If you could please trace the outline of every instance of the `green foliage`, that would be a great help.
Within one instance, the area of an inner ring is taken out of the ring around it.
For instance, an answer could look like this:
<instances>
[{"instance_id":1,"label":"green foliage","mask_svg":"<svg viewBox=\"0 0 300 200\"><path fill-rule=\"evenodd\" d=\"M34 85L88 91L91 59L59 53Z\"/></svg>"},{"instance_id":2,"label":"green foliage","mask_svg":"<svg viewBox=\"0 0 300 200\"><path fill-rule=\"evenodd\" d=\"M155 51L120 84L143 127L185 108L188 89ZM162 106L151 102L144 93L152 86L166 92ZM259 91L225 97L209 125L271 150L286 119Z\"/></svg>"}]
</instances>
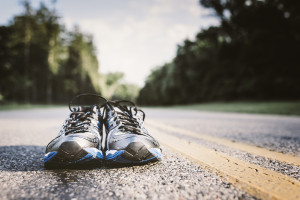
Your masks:
<instances>
[{"instance_id":1,"label":"green foliage","mask_svg":"<svg viewBox=\"0 0 300 200\"><path fill-rule=\"evenodd\" d=\"M0 26L0 102L39 103L51 103L66 102L79 93L96 93L104 95L109 98L113 96L122 98L125 97L134 100L137 95L138 91L135 86L125 84L120 82L124 75L121 73L112 73L105 75L99 73L98 64L98 60L96 56L96 49L94 45L92 36L87 34L83 34L77 26L71 31L67 31L59 21L59 17L55 11L48 9L42 2L38 9L34 10L26 0L24 6L25 10L23 14L18 15L14 17L10 24L6 26Z\"/></svg>"},{"instance_id":2,"label":"green foliage","mask_svg":"<svg viewBox=\"0 0 300 200\"><path fill-rule=\"evenodd\" d=\"M173 61L154 70L148 78L145 85L141 90L138 99L138 103L146 105L159 105L182 104L209 101L224 101L243 100L300 99L300 69L298 59L298 55L300 51L300 2L288 0L265 1L255 0L200 0L202 5L215 11L216 16L220 18L220 27L210 27L198 33L194 41L187 40L178 46L177 54Z\"/></svg>"},{"instance_id":3,"label":"green foliage","mask_svg":"<svg viewBox=\"0 0 300 200\"><path fill-rule=\"evenodd\" d=\"M117 83L124 77L124 74L120 72L115 72L117 73L108 73L106 76L106 84L109 86L115 85Z\"/></svg>"},{"instance_id":4,"label":"green foliage","mask_svg":"<svg viewBox=\"0 0 300 200\"><path fill-rule=\"evenodd\" d=\"M166 107L162 107L165 108L175 109L192 110L206 111L221 112L227 112L250 113L268 114L291 115L300 115L300 102L296 101L290 102L283 101L285 102L229 102L216 102L196 104L182 105L177 105ZM155 107L158 108L160 107Z\"/></svg>"},{"instance_id":5,"label":"green foliage","mask_svg":"<svg viewBox=\"0 0 300 200\"><path fill-rule=\"evenodd\" d=\"M135 101L138 95L140 87L139 89L138 85L125 83L123 79L124 78L124 74L120 72L114 72L116 73L111 73L105 74L104 78L106 83L102 91L104 96L109 99L117 100L124 99L132 101Z\"/></svg>"},{"instance_id":6,"label":"green foliage","mask_svg":"<svg viewBox=\"0 0 300 200\"><path fill-rule=\"evenodd\" d=\"M47 104L48 105L42 104L24 104L9 102L11 103L0 104L0 111L12 110L35 109L40 109L51 108L55 108L64 107L65 109L65 105L61 105L55 104L57 105Z\"/></svg>"}]
</instances>

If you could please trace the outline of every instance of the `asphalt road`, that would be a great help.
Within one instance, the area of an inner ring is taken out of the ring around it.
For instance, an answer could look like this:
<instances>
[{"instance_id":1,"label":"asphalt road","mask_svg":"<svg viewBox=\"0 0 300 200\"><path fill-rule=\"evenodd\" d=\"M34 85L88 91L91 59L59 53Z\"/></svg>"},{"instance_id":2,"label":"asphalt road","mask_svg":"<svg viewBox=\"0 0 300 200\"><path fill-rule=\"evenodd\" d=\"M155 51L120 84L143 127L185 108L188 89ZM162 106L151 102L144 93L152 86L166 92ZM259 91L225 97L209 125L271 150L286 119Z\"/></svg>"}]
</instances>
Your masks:
<instances>
[{"instance_id":1,"label":"asphalt road","mask_svg":"<svg viewBox=\"0 0 300 200\"><path fill-rule=\"evenodd\" d=\"M148 119L154 119L157 121L173 126L180 127L186 129L219 137L226 138L233 140L240 141L262 147L279 152L288 153L300 156L300 117L281 116L271 115L246 114L234 113L224 113L183 110L174 110L166 109L162 110L154 109L143 109L146 111Z\"/></svg>"},{"instance_id":2,"label":"asphalt road","mask_svg":"<svg viewBox=\"0 0 300 200\"><path fill-rule=\"evenodd\" d=\"M69 112L67 108L60 108L56 109L42 109L11 111L0 111L0 199L255 199L255 197L239 189L224 177L192 161L163 145L163 158L161 162L149 165L119 168L105 167L89 170L44 170L43 165L43 158L45 147L57 134L63 122ZM276 151L299 155L300 151L300 118L258 115L214 113L191 111L151 109L145 109L146 118L158 121L172 126L179 127L223 138L244 142ZM212 148L243 160L249 161L299 180L300 168L274 161L270 162L260 157L247 154L228 148L199 140L192 139L196 142L207 147Z\"/></svg>"}]
</instances>

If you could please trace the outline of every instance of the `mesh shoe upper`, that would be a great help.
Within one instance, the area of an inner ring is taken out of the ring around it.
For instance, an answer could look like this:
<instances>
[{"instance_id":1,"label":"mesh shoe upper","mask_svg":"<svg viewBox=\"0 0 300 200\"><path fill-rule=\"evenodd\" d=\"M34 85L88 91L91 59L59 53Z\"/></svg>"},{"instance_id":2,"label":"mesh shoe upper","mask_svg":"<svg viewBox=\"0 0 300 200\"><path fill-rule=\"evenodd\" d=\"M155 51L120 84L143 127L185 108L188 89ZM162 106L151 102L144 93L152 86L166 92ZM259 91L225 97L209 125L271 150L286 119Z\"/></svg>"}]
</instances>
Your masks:
<instances>
[{"instance_id":1,"label":"mesh shoe upper","mask_svg":"<svg viewBox=\"0 0 300 200\"><path fill-rule=\"evenodd\" d=\"M44 164L45 168L58 168L88 166L97 166L102 165L104 159L103 154L101 149L102 139L102 115L100 111L101 106L97 104L93 106L79 106L73 109L72 108L72 103L80 97L91 97L95 99L104 101L105 104L107 101L106 99L98 95L94 94L81 94L72 99L69 104L69 108L71 112L69 116L65 121L60 131L58 136L49 143L46 148L46 153L44 157Z\"/></svg>"},{"instance_id":2,"label":"mesh shoe upper","mask_svg":"<svg viewBox=\"0 0 300 200\"><path fill-rule=\"evenodd\" d=\"M124 105L120 104L125 101L120 101L116 102L111 102L107 103L105 109L104 107L105 113L105 126L107 134L106 147L106 151L115 150L123 150L127 148L129 144L136 143L142 143L147 149L154 148L159 148L159 144L147 131L144 126L144 114L141 110L136 108L134 104L130 105Z\"/></svg>"},{"instance_id":3,"label":"mesh shoe upper","mask_svg":"<svg viewBox=\"0 0 300 200\"><path fill-rule=\"evenodd\" d=\"M91 107L83 107L81 106L71 112L69 117L65 121L57 137L49 143L46 149L46 153L49 152L58 150L62 143L70 141L75 141L83 148L89 147L98 148L100 147L101 141L100 124L99 119L100 111L99 107L95 105Z\"/></svg>"},{"instance_id":4,"label":"mesh shoe upper","mask_svg":"<svg viewBox=\"0 0 300 200\"><path fill-rule=\"evenodd\" d=\"M143 111L137 108L132 102L126 101L109 101L98 95L92 95L104 100L105 104L85 107L80 106L75 109L71 109L72 101L70 102L69 107L71 111L70 115L65 121L60 131L58 136L49 143L46 148L46 154L44 158L44 164L46 168L54 167L77 166L82 164L93 163L102 164L105 159L109 162L136 164L157 161L161 159L161 150L158 143L148 132L144 127L144 121L145 115ZM102 121L105 125L106 135L106 145L102 149L102 142L103 130ZM130 103L132 105L123 105L124 102ZM103 106L103 116L100 110ZM89 94L84 94L76 97L83 96ZM105 151L104 155L101 151Z\"/></svg>"}]
</instances>

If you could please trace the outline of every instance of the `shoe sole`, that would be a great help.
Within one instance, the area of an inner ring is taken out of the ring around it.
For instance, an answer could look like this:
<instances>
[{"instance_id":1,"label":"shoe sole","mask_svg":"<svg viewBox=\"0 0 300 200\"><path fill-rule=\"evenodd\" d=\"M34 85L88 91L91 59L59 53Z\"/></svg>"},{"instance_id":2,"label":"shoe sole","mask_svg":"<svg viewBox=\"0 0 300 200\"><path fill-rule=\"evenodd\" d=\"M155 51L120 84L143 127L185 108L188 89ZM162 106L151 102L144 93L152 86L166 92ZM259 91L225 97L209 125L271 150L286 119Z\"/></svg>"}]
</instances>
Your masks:
<instances>
[{"instance_id":1,"label":"shoe sole","mask_svg":"<svg viewBox=\"0 0 300 200\"><path fill-rule=\"evenodd\" d=\"M148 149L143 143L139 142L133 142L127 146L125 150L112 150L106 151L106 155L105 158L106 164L110 165L115 164L121 164L129 165L144 164L152 162L160 161L162 156L161 151L161 149L157 148L152 148Z\"/></svg>"},{"instance_id":2,"label":"shoe sole","mask_svg":"<svg viewBox=\"0 0 300 200\"><path fill-rule=\"evenodd\" d=\"M103 163L103 155L101 151L96 148L83 148L75 141L70 141L63 143L60 147L58 151L55 151L47 153L44 158L44 167L48 169L59 168L79 168L98 167L102 165Z\"/></svg>"}]
</instances>

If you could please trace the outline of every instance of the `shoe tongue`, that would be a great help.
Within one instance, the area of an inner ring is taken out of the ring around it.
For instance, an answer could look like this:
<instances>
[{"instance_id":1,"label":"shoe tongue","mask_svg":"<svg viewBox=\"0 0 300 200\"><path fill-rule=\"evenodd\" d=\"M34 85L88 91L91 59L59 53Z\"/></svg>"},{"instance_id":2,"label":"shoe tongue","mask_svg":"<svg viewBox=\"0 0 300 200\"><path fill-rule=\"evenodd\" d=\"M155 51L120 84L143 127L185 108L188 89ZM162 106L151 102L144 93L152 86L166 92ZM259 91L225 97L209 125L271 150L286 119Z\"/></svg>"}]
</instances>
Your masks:
<instances>
[{"instance_id":1,"label":"shoe tongue","mask_svg":"<svg viewBox=\"0 0 300 200\"><path fill-rule=\"evenodd\" d=\"M129 116L131 116L131 112L130 114L131 110L131 108L129 111L124 109L122 109L119 107L115 107L115 111L122 112L125 114Z\"/></svg>"},{"instance_id":2,"label":"shoe tongue","mask_svg":"<svg viewBox=\"0 0 300 200\"><path fill-rule=\"evenodd\" d=\"M96 109L96 105L92 106L77 106L79 107L75 108L75 111L80 112L85 112L93 110L95 111Z\"/></svg>"},{"instance_id":3,"label":"shoe tongue","mask_svg":"<svg viewBox=\"0 0 300 200\"><path fill-rule=\"evenodd\" d=\"M76 111L83 112L89 110L87 108L89 107L79 106L78 106L76 110Z\"/></svg>"},{"instance_id":4,"label":"shoe tongue","mask_svg":"<svg viewBox=\"0 0 300 200\"><path fill-rule=\"evenodd\" d=\"M74 112L83 112L87 114L91 114L93 110L94 111L97 111L97 106L95 105L91 106L79 106L76 108L74 108ZM78 118L83 115L82 113L78 113L77 115L76 113L76 117L74 116L76 118Z\"/></svg>"}]
</instances>

